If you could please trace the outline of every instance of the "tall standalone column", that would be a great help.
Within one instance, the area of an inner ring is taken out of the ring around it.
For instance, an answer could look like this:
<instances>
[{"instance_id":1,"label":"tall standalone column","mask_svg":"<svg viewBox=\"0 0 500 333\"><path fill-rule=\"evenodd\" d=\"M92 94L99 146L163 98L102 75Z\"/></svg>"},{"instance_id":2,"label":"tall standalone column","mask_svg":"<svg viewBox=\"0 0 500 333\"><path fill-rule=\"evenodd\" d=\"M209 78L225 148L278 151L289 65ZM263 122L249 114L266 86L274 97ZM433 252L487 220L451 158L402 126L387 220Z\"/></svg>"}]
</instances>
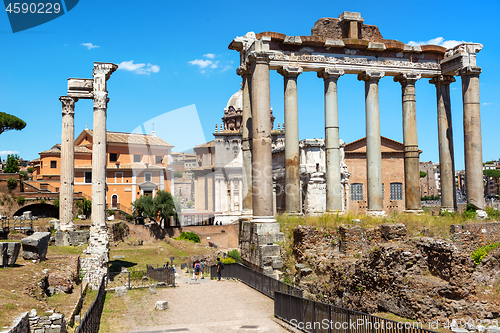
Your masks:
<instances>
[{"instance_id":1,"label":"tall standalone column","mask_svg":"<svg viewBox=\"0 0 500 333\"><path fill-rule=\"evenodd\" d=\"M273 191L272 168L272 148L271 131L270 108L269 57L264 54L258 53L253 56L251 88L252 130L252 186L253 222L275 222L273 212Z\"/></svg>"},{"instance_id":2,"label":"tall standalone column","mask_svg":"<svg viewBox=\"0 0 500 333\"><path fill-rule=\"evenodd\" d=\"M299 158L299 140L298 117L297 86L297 77L302 73L303 69L299 67L293 67L285 66L279 71L284 77L284 117L287 127L285 133L285 204L287 213L296 214L300 214L302 210L300 204L300 181Z\"/></svg>"},{"instance_id":3,"label":"tall standalone column","mask_svg":"<svg viewBox=\"0 0 500 333\"><path fill-rule=\"evenodd\" d=\"M243 167L243 188L239 190L242 191L243 201L239 203L242 205L242 214L248 216L252 215L252 152L251 148L252 128L251 93L251 76L249 71L239 68L237 72L242 78L242 88L243 92L242 101L243 106L242 115L242 145Z\"/></svg>"},{"instance_id":4,"label":"tall standalone column","mask_svg":"<svg viewBox=\"0 0 500 333\"><path fill-rule=\"evenodd\" d=\"M481 72L481 68L476 66L468 66L459 71L462 81L463 107L464 139L465 170L466 176L466 193L467 203L471 204L477 209L484 210L483 168L482 161L482 145L480 111L479 76Z\"/></svg>"},{"instance_id":5,"label":"tall standalone column","mask_svg":"<svg viewBox=\"0 0 500 333\"><path fill-rule=\"evenodd\" d=\"M95 248L95 252L101 253L108 245L106 218L106 164L107 160L106 149L106 129L107 107L108 98L107 95L106 82L110 75L116 70L118 66L110 63L95 63L93 74L93 90L94 102L93 125L92 171L92 221L91 234L97 235L91 238L89 242L90 248Z\"/></svg>"},{"instance_id":6,"label":"tall standalone column","mask_svg":"<svg viewBox=\"0 0 500 333\"><path fill-rule=\"evenodd\" d=\"M382 215L386 213L383 210L382 179L382 162L381 147L380 124L379 104L378 83L380 79L384 76L384 72L367 72L358 75L358 80L365 80L365 101L366 123L366 149L367 161L367 194L368 214L377 215Z\"/></svg>"},{"instance_id":7,"label":"tall standalone column","mask_svg":"<svg viewBox=\"0 0 500 333\"><path fill-rule=\"evenodd\" d=\"M420 181L419 151L418 146L416 110L415 87L415 83L421 77L420 74L401 74L393 78L395 82L400 82L402 87L403 130L404 156L405 193L405 209L409 212L417 212L421 210Z\"/></svg>"},{"instance_id":8,"label":"tall standalone column","mask_svg":"<svg viewBox=\"0 0 500 333\"><path fill-rule=\"evenodd\" d=\"M441 186L441 210L448 211L452 211L456 210L456 197L454 181L454 158L453 137L451 111L450 92L450 84L456 80L451 76L440 75L430 80L430 83L436 85L437 99L438 131L439 151L440 172ZM482 178L481 185L482 187Z\"/></svg>"},{"instance_id":9,"label":"tall standalone column","mask_svg":"<svg viewBox=\"0 0 500 333\"><path fill-rule=\"evenodd\" d=\"M327 68L317 75L324 79L325 109L325 140L326 162L326 211L342 211L342 195L341 172L340 165L341 161L339 131L338 106L337 87L337 79L344 74L344 70L336 70L331 68Z\"/></svg>"},{"instance_id":10,"label":"tall standalone column","mask_svg":"<svg viewBox=\"0 0 500 333\"><path fill-rule=\"evenodd\" d=\"M60 231L74 231L73 216L74 182L74 113L75 103L79 100L76 98L66 96L62 96L58 99L62 102L62 121L61 148L60 193L60 202L59 206L60 218Z\"/></svg>"}]
</instances>

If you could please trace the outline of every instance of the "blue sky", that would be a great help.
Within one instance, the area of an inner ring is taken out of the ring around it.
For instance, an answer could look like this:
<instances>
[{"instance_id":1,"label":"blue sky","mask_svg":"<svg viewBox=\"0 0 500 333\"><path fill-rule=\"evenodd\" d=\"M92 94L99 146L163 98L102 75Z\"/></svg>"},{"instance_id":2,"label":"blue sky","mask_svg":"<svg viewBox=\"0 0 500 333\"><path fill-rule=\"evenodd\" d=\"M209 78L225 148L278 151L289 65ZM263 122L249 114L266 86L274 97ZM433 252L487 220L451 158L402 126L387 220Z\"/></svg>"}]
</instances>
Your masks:
<instances>
[{"instance_id":1,"label":"blue sky","mask_svg":"<svg viewBox=\"0 0 500 333\"><path fill-rule=\"evenodd\" d=\"M228 98L240 88L241 79L235 72L239 61L238 52L226 49L232 39L248 32L276 31L290 35L309 35L311 27L321 17L336 17L344 11L359 11L367 24L377 25L383 38L419 42L465 41L481 43L485 46L476 58L483 71L480 78L483 149L483 160L498 159L498 117L499 103L495 96L500 89L496 63L500 48L497 38L498 27L493 15L499 13L499 1L483 1L475 3L463 1L443 2L359 1L350 3L329 1L301 2L243 1L193 2L110 0L84 0L68 13L52 21L29 30L13 34L6 13L0 13L0 60L0 111L16 115L28 123L24 131L10 131L0 135L0 156L4 159L6 151L14 151L27 160L37 158L38 153L61 141L61 106L58 97L66 94L67 77L91 78L93 61L111 62L123 65L109 79L108 130L127 132L142 130L150 133L154 121L156 134L175 146L177 151L211 140L215 123L220 123ZM348 143L365 136L364 107L364 84L353 75L344 75L338 82L340 122L340 137ZM303 73L298 80L300 138L324 138L323 83L312 73ZM423 78L416 85L419 146L422 151L421 161L438 161L436 95L434 86ZM380 83L381 135L402 142L401 87L386 76ZM458 77L451 90L456 169L464 168L461 81ZM283 123L283 78L273 70L271 74L271 103L277 122ZM92 129L92 101L82 100L77 103L75 119L75 136L87 125Z\"/></svg>"}]
</instances>

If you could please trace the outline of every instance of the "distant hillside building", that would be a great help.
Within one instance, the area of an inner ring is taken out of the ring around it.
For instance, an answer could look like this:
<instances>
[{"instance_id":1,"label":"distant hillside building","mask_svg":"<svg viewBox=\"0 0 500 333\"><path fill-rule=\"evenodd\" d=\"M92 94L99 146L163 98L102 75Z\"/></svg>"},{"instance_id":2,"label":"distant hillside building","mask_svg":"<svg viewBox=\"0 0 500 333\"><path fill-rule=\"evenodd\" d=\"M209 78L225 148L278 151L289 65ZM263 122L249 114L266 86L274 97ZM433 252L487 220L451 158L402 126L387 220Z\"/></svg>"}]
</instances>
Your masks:
<instances>
[{"instance_id":1,"label":"distant hillside building","mask_svg":"<svg viewBox=\"0 0 500 333\"><path fill-rule=\"evenodd\" d=\"M428 174L424 177L420 177L420 181L421 197L430 196L440 196L440 174L439 163L434 163L431 161L427 162L420 162L420 171Z\"/></svg>"}]
</instances>

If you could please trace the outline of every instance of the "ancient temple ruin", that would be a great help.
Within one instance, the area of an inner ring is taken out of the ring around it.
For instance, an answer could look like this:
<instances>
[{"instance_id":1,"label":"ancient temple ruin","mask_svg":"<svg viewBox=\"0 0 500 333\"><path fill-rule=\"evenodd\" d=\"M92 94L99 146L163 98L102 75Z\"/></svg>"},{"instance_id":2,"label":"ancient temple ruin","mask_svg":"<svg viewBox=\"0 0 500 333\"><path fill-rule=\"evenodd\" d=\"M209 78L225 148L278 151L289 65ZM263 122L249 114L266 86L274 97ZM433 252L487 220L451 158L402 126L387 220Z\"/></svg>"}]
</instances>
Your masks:
<instances>
[{"instance_id":1,"label":"ancient temple ruin","mask_svg":"<svg viewBox=\"0 0 500 333\"><path fill-rule=\"evenodd\" d=\"M93 79L68 79L68 95L60 98L63 108L61 156L60 219L60 230L63 234L63 238L68 239L70 235L64 234L74 230L73 219L74 165L74 113L75 103L80 99L92 99L94 103L93 120L92 174L92 222L90 233L89 245L85 253L81 258L81 267L85 274L85 278L93 289L98 288L104 275L108 275L108 265L109 257L108 250L109 244L106 220L106 162L107 158L106 147L106 126L108 95L106 84L111 74L119 67L115 64L95 62L93 70Z\"/></svg>"},{"instance_id":2,"label":"ancient temple ruin","mask_svg":"<svg viewBox=\"0 0 500 333\"><path fill-rule=\"evenodd\" d=\"M238 51L240 55L238 74L242 76L243 88L243 142L248 145L252 142L251 150L247 148L246 166L252 164L252 174L246 174L246 184L252 184L252 224L248 229L265 229L268 234L277 228L258 226L263 223L274 223L273 207L272 169L271 152L271 126L265 115L270 107L269 70L276 70L284 76L285 139L285 162L286 211L291 214L299 213L300 206L300 183L297 92L299 76L305 72L316 72L318 77L324 80L325 117L326 181L326 211L337 212L342 210L342 192L337 91L338 80L345 74L356 74L358 79L365 82L365 97L367 160L367 206L369 214L383 215L381 146L378 83L386 76L392 76L402 87L403 132L405 183L405 207L407 212L417 212L421 211L419 181L419 155L417 131L415 83L425 77L436 86L437 98L438 136L442 186L442 210L452 210L456 208L454 185L453 141L450 102L450 84L455 81L454 76L460 76L462 81L467 201L482 213L484 208L482 173L482 151L479 94L479 75L482 69L476 65L476 55L483 47L479 43L464 43L448 50L442 46L430 45L412 46L399 41L383 38L377 26L365 24L360 13L344 12L337 18L321 18L312 27L310 36L291 36L276 32L249 33L232 41L228 48ZM271 273L270 261L257 260L259 266ZM254 242L253 248L263 246Z\"/></svg>"}]
</instances>

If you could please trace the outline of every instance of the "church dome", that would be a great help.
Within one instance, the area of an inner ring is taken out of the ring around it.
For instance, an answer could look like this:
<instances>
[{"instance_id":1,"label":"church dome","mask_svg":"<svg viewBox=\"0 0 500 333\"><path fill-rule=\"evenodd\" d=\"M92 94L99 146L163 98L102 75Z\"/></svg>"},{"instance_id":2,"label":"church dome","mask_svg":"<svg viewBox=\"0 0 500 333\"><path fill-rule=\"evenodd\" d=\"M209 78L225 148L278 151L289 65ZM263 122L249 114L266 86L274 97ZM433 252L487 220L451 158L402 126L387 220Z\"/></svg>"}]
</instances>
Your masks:
<instances>
[{"instance_id":1,"label":"church dome","mask_svg":"<svg viewBox=\"0 0 500 333\"><path fill-rule=\"evenodd\" d=\"M227 104L226 109L227 111L231 106L236 110L242 110L243 105L242 104L242 89L241 89L236 92L236 93L232 95Z\"/></svg>"}]
</instances>

